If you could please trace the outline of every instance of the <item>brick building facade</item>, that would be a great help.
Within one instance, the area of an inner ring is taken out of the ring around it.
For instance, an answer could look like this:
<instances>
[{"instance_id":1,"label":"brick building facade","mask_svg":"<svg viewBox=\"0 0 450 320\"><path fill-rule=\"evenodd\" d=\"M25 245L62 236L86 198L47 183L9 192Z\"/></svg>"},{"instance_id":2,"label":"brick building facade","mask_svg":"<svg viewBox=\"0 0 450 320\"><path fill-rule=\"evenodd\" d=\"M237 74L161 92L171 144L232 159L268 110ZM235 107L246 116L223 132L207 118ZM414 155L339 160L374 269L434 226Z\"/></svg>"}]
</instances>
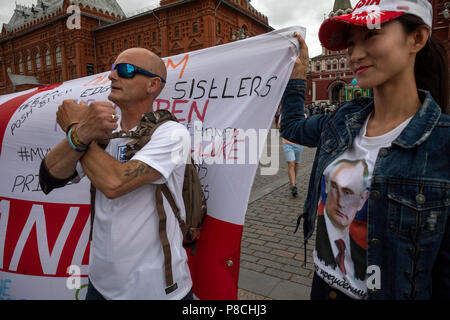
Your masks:
<instances>
[{"instance_id":1,"label":"brick building facade","mask_svg":"<svg viewBox=\"0 0 450 320\"><path fill-rule=\"evenodd\" d=\"M159 7L130 17L126 16L115 0L37 0L36 6L28 7L17 5L10 22L3 25L0 38L0 94L24 90L37 85L26 82L33 77L41 84L57 83L109 70L117 55L126 48L137 47L146 47L162 57L200 49L268 32L272 30L268 23L268 18L256 10L251 4L251 0L161 0ZM69 28L69 20L73 20L76 12L71 10L73 3L80 11L79 19L80 28ZM15 85L10 79L24 79Z\"/></svg>"},{"instance_id":2,"label":"brick building facade","mask_svg":"<svg viewBox=\"0 0 450 320\"><path fill-rule=\"evenodd\" d=\"M433 26L432 30L433 34L443 41L444 44L447 44L447 51L450 62L450 0L428 0L432 3L433 9Z\"/></svg>"},{"instance_id":3,"label":"brick building facade","mask_svg":"<svg viewBox=\"0 0 450 320\"><path fill-rule=\"evenodd\" d=\"M312 104L316 105L327 104L337 104L345 100L345 92L344 88L345 84L350 83L353 78L353 74L349 67L347 60L347 50L333 51L322 47L322 54L310 59L310 67L307 80L306 105ZM352 10L350 0L335 0L333 9L328 15L328 17L350 13Z\"/></svg>"}]
</instances>

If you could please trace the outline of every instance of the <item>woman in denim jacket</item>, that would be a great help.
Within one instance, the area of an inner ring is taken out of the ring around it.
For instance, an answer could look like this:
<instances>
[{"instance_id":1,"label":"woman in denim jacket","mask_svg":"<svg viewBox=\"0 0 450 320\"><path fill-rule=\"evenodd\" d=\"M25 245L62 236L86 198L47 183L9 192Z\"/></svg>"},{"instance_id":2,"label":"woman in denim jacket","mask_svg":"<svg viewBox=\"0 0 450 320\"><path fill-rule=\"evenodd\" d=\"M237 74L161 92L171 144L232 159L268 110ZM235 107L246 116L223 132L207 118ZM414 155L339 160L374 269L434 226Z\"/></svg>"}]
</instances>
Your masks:
<instances>
[{"instance_id":1,"label":"woman in denim jacket","mask_svg":"<svg viewBox=\"0 0 450 320\"><path fill-rule=\"evenodd\" d=\"M308 62L308 48L299 35L300 53L282 99L281 135L288 140L317 149L309 184L309 189L303 212L298 221L297 229L302 217L305 247L317 224L316 243L314 253L315 272L310 299L450 299L450 147L448 105L448 64L445 49L434 37L430 37L432 8L428 1L380 0L374 10L372 1L361 0L351 14L327 19L321 26L319 37L325 48L333 50L348 49L350 65L361 89L373 88L374 97L360 97L343 104L332 114L315 116L305 119L303 110ZM377 12L379 26L374 28L369 13Z\"/></svg>"}]
</instances>

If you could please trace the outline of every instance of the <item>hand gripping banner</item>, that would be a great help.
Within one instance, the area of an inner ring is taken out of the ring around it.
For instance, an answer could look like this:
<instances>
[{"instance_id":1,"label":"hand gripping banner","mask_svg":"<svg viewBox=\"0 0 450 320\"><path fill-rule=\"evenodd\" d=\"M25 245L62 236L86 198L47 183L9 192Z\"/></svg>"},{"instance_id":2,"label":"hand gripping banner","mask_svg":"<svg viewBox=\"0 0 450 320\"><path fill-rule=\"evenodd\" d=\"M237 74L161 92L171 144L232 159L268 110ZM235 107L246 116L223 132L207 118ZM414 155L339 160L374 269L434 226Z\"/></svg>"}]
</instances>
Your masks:
<instances>
[{"instance_id":1,"label":"hand gripping banner","mask_svg":"<svg viewBox=\"0 0 450 320\"><path fill-rule=\"evenodd\" d=\"M192 152L207 200L208 212L195 256L189 255L189 264L194 285L194 294L201 299L237 299L241 239L250 192L273 117L288 81L298 52L298 42L293 36L294 30L305 37L306 30L301 27L291 27L240 41L170 57L163 59L168 70L167 84L160 96L154 101L153 110L168 109L189 129L192 136ZM89 236L89 180L84 178L80 183L54 190L47 196L40 189L38 176L40 162L50 150L66 136L56 123L56 110L64 99L73 99L79 102L107 101L110 90L109 72L0 97L0 299L84 299L86 292L90 249ZM278 159L273 159L272 174L277 171Z\"/></svg>"}]
</instances>

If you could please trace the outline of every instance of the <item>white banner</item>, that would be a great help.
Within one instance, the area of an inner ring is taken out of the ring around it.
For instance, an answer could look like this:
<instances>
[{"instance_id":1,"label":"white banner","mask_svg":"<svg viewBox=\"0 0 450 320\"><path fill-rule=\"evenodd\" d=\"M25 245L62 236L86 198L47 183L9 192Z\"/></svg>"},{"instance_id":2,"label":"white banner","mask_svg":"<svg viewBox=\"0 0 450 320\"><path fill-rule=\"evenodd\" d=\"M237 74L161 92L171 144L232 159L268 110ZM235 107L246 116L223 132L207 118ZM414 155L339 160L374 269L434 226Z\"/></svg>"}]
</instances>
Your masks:
<instances>
[{"instance_id":1,"label":"white banner","mask_svg":"<svg viewBox=\"0 0 450 320\"><path fill-rule=\"evenodd\" d=\"M84 178L81 183L54 190L48 195L44 195L39 186L38 176L40 163L50 149L64 139L64 133L56 123L56 110L64 99L74 99L80 102L107 101L110 85L109 72L50 86L0 97L0 280L0 299L65 299L84 298L89 254L89 180ZM270 126L298 54L297 41L292 35L295 30L305 37L305 28L292 27L224 45L170 57L164 58L168 71L167 85L153 105L154 110L167 108L189 129L193 137L193 156L199 163L199 174L207 199L209 218L237 227L236 240L221 252L218 243L214 249L226 259L231 253L239 263L240 238L252 185ZM233 283L210 282L207 286L233 286L231 292L237 291L238 262L233 265ZM275 174L278 167L278 153L275 158L267 158L266 162ZM212 236L203 250L213 250L217 240ZM206 300L213 296L197 288L196 295ZM194 264L190 264L194 282L200 283L203 279L194 276ZM213 269L215 262L203 261L199 263ZM208 255L199 253L199 259L207 259ZM76 269L68 269L72 264Z\"/></svg>"}]
</instances>

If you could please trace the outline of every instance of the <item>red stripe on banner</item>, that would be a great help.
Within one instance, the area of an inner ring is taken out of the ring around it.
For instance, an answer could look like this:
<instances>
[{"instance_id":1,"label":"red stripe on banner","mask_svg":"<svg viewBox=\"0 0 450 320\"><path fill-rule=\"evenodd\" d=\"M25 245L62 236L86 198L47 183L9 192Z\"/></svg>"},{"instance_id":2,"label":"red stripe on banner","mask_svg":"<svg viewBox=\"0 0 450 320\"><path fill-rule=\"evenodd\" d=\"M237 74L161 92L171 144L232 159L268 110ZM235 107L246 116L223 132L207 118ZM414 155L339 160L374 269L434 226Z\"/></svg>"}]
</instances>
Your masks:
<instances>
[{"instance_id":1,"label":"red stripe on banner","mask_svg":"<svg viewBox=\"0 0 450 320\"><path fill-rule=\"evenodd\" d=\"M6 128L11 118L19 107L27 100L34 95L41 92L51 90L55 88L60 86L62 84L57 84L53 85L49 85L40 87L36 90L24 95L18 96L0 105L0 155L1 157L2 146Z\"/></svg>"},{"instance_id":2,"label":"red stripe on banner","mask_svg":"<svg viewBox=\"0 0 450 320\"><path fill-rule=\"evenodd\" d=\"M33 276L45 276L68 277L67 269L72 263L77 245L79 244L84 227L90 222L90 206L83 204L60 204L36 202L0 197L0 223L7 223L4 233L0 232L0 241L4 241L4 251L0 253L0 258L3 257L1 271ZM55 250L55 245L71 209L76 211L76 216L73 222L67 226L71 229L64 231L68 234L62 239L61 247ZM81 264L87 265L86 260L86 254L89 250L89 242L82 248L84 252ZM55 270L51 272L44 272L44 265L54 264ZM38 224L41 232L38 236ZM55 254L57 250L61 250L60 254ZM37 241L39 236L41 242ZM46 256L46 251L50 256Z\"/></svg>"},{"instance_id":3,"label":"red stripe on banner","mask_svg":"<svg viewBox=\"0 0 450 320\"><path fill-rule=\"evenodd\" d=\"M193 282L193 290L196 296L202 300L236 300L238 293L238 286L240 262L240 249L243 230L243 226L230 223L206 216L203 224L201 237L197 245L197 250L195 255L190 255L188 250L189 265Z\"/></svg>"}]
</instances>

